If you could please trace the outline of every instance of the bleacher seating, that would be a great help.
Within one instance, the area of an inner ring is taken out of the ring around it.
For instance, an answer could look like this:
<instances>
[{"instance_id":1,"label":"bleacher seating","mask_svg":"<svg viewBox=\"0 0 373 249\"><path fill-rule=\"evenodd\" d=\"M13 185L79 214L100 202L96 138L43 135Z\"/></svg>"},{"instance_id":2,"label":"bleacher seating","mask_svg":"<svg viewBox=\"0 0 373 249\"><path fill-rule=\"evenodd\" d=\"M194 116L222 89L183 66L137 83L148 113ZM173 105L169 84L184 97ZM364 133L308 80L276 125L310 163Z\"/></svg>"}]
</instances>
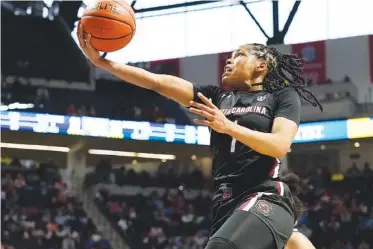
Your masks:
<instances>
[{"instance_id":1,"label":"bleacher seating","mask_svg":"<svg viewBox=\"0 0 373 249\"><path fill-rule=\"evenodd\" d=\"M188 198L185 197L183 191L177 190L176 186L162 185L162 181L158 181L145 174L136 174L132 171L119 173L129 177L120 182L123 187L116 185L99 185L96 197L96 202L100 209L109 219L132 249L153 248L202 248L208 236L208 228L210 221L211 195L194 195ZM363 171L359 171L355 166L346 172L342 181L331 181L330 176L326 171L317 170L302 176L303 190L300 196L306 207L303 216L299 218L298 225L299 230L309 237L316 247L321 249L340 248L358 249L369 248L364 246L373 244L372 236L373 230L373 198L371 198L373 189L373 173L367 162ZM152 182L157 184L156 188L148 188ZM167 179L174 179L175 175L170 175ZM126 183L126 179L133 179L133 181ZM203 193L199 189L194 192ZM132 185L142 186L137 188ZM179 182L183 181L181 176Z\"/></svg>"},{"instance_id":2,"label":"bleacher seating","mask_svg":"<svg viewBox=\"0 0 373 249\"><path fill-rule=\"evenodd\" d=\"M103 190L97 194L96 202L104 214L108 216L113 225L126 240L126 242L134 249L139 248L152 248L152 244L157 248L179 248L183 246L190 248L198 248L202 249L208 237L208 230L211 222L209 214L210 212L209 204L211 203L211 198L207 197L198 196L192 199L186 199L181 191L175 194L166 191L162 197L155 191L149 196L146 197L141 195L132 196L118 195L111 195Z\"/></svg>"},{"instance_id":3,"label":"bleacher seating","mask_svg":"<svg viewBox=\"0 0 373 249\"><path fill-rule=\"evenodd\" d=\"M3 161L1 167L2 171L1 188L1 222L2 226L1 233L1 240L2 248L9 249L75 249L79 248L90 249L110 249L109 242L100 235L92 221L86 214L78 198L69 194L66 184L62 182L56 167L50 163L39 164L37 168L33 163L20 161L16 159L11 161L7 164Z\"/></svg>"}]
</instances>

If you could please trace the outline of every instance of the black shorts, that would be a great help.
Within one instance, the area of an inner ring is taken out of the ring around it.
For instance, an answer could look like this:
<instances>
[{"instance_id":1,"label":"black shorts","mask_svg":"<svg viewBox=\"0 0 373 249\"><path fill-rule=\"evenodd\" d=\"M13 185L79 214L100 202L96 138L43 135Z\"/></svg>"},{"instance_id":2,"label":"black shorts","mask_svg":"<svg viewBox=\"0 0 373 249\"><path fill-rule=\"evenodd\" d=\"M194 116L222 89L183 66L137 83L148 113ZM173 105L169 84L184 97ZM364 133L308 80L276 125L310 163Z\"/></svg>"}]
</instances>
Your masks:
<instances>
[{"instance_id":1,"label":"black shorts","mask_svg":"<svg viewBox=\"0 0 373 249\"><path fill-rule=\"evenodd\" d=\"M226 249L232 248L233 249L283 249L291 235L293 230L294 218L291 214L282 207L269 200L266 196L255 199L250 199L238 208L211 237L206 248L209 249L219 248Z\"/></svg>"}]
</instances>

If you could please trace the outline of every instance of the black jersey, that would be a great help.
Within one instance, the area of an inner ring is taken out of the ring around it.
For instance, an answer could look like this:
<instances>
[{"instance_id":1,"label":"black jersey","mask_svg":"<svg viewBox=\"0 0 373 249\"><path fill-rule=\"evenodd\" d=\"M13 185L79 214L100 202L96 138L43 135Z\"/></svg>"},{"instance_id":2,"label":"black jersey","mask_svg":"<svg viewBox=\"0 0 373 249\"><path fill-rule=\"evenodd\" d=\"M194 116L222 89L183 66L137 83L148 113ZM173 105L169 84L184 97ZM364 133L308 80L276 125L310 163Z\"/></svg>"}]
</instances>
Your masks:
<instances>
[{"instance_id":1,"label":"black jersey","mask_svg":"<svg viewBox=\"0 0 373 249\"><path fill-rule=\"evenodd\" d=\"M243 202L251 195L259 193L270 193L284 196L284 194L289 196L289 192L287 186L276 179L278 177L280 164L278 159L265 155L259 153L229 136L229 135L218 133L212 130L210 145L212 149L213 157L212 173L216 189L216 193L214 199L214 224L224 220L224 217ZM275 93L271 93L264 91L248 92L236 91L228 92L218 87L209 85L194 85L194 100L202 103L197 94L199 91L213 102L225 115L230 120L236 122L240 125L256 131L271 133L273 122L276 117L283 117L293 121L298 125L300 121L300 115L301 105L298 93L293 88L286 88ZM287 207L292 212L291 202ZM279 198L277 202L282 202ZM273 196L271 198L276 201Z\"/></svg>"}]
</instances>

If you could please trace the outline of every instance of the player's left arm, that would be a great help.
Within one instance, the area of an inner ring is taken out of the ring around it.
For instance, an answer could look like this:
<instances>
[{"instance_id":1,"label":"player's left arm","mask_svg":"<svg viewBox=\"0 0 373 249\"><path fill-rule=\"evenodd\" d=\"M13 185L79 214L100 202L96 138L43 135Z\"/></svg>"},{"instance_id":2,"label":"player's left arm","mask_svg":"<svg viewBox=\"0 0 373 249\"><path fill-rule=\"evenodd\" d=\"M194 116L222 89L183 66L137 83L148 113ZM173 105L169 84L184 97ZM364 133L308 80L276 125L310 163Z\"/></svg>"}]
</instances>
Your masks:
<instances>
[{"instance_id":1,"label":"player's left arm","mask_svg":"<svg viewBox=\"0 0 373 249\"><path fill-rule=\"evenodd\" d=\"M235 123L231 123L230 127L227 132L233 138L237 140L251 148L256 151L262 154L277 158L283 158L287 154L290 149L292 141L295 136L297 132L298 127L296 123L283 117L277 117L274 121L273 127L271 133L266 133L252 130Z\"/></svg>"},{"instance_id":2,"label":"player's left arm","mask_svg":"<svg viewBox=\"0 0 373 249\"><path fill-rule=\"evenodd\" d=\"M235 139L248 146L259 153L278 158L283 158L289 151L293 140L297 132L300 119L301 105L299 96L294 89L289 88L281 91L276 95L275 111L274 120L271 133L266 133L252 130L244 127L237 124L231 123L227 133Z\"/></svg>"}]
</instances>

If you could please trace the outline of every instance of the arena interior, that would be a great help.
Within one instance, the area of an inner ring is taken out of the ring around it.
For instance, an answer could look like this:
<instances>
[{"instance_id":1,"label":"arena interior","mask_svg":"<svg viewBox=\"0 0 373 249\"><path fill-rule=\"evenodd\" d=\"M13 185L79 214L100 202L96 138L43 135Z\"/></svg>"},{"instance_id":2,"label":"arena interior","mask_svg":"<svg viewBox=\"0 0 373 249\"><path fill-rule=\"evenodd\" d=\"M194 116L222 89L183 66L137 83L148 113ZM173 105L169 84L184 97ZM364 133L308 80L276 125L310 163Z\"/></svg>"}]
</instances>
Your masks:
<instances>
[{"instance_id":1,"label":"arena interior","mask_svg":"<svg viewBox=\"0 0 373 249\"><path fill-rule=\"evenodd\" d=\"M153 92L126 84L108 73L93 67L86 59L76 42L76 24L85 7L85 1L1 1L1 248L9 249L202 249L206 243L211 219L210 211L213 189L210 173L209 128L193 125L192 115L183 107ZM304 72L309 87L325 107L323 113L306 102L302 103L302 122L290 152L282 160L282 167L300 174L302 181L301 199L307 207L298 223L298 228L319 249L373 249L373 1L330 0L326 1L264 1L130 0L137 17L136 36L126 48L107 55L110 59L135 65L156 73L176 75L198 84L220 85L220 77L226 60L238 45L254 42L273 45L283 53L297 53L307 60Z\"/></svg>"}]
</instances>

